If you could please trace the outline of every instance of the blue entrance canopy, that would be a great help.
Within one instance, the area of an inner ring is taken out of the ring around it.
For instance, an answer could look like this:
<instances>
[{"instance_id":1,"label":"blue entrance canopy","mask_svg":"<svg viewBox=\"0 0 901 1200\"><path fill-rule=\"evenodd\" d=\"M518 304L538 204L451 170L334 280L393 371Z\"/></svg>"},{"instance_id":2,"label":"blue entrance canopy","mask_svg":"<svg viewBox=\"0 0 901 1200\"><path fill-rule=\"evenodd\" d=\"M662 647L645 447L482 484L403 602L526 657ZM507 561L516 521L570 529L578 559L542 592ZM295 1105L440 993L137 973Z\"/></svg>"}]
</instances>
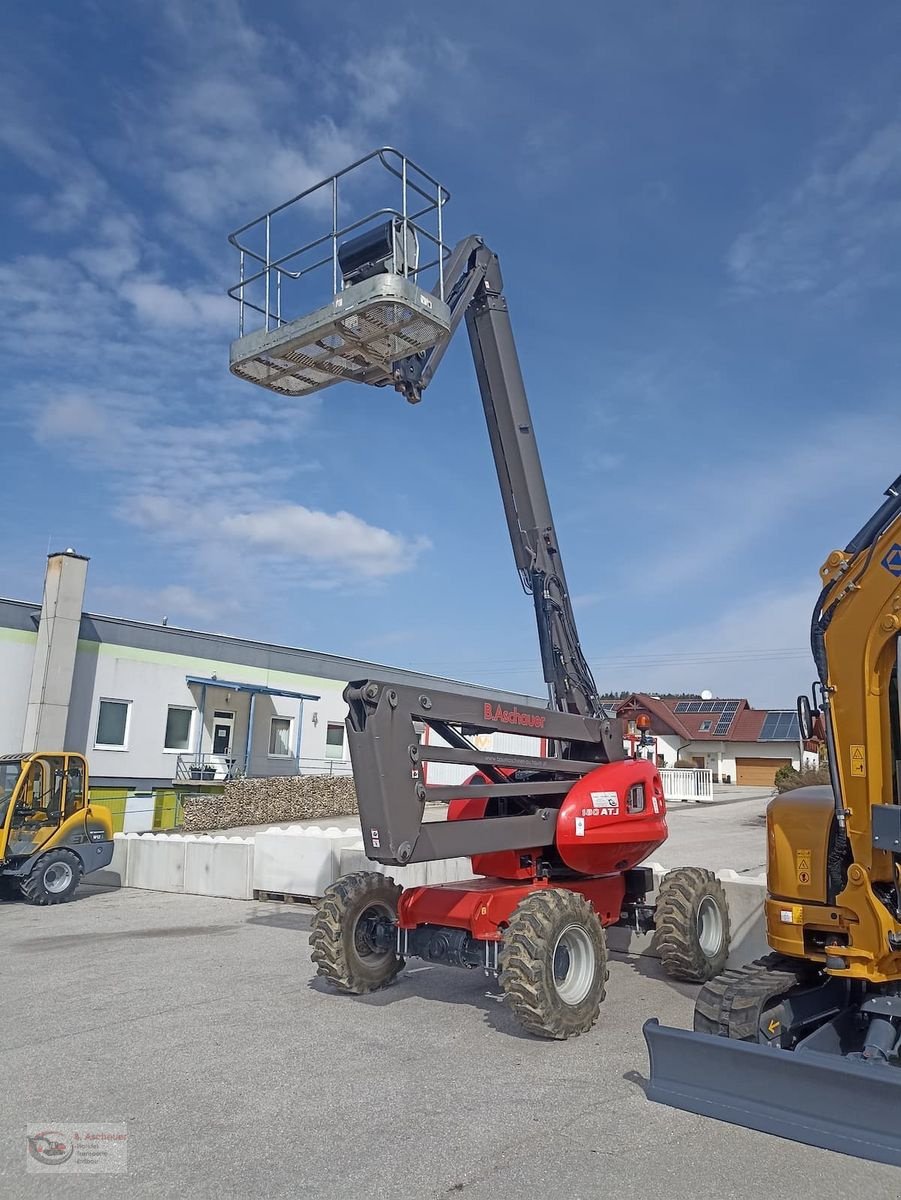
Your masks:
<instances>
[{"instance_id":1,"label":"blue entrance canopy","mask_svg":"<svg viewBox=\"0 0 901 1200\"><path fill-rule=\"evenodd\" d=\"M273 696L315 701L321 700L320 696L259 684L222 680L215 677L203 678L205 677L186 676L186 682L190 685L194 684L221 688L231 691L239 691Z\"/></svg>"}]
</instances>

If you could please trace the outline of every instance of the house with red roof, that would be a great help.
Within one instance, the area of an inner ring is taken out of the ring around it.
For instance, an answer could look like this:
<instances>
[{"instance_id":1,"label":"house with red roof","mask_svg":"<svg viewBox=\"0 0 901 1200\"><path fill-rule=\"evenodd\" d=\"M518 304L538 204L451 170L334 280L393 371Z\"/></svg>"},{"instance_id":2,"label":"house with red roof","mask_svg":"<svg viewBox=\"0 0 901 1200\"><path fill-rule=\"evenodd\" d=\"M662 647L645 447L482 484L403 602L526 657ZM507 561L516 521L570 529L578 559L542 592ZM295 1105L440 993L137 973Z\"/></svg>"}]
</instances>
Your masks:
<instances>
[{"instance_id":1,"label":"house with red roof","mask_svg":"<svg viewBox=\"0 0 901 1200\"><path fill-rule=\"evenodd\" d=\"M648 731L653 743L651 755L659 767L673 767L677 762L711 770L715 781L750 786L772 786L776 772L782 765L815 765L817 760L816 746L802 743L796 710L754 709L747 700L698 697L659 697L642 693L634 693L617 705L617 713L623 721L627 748L636 746L642 730L637 718L644 713L649 719Z\"/></svg>"}]
</instances>

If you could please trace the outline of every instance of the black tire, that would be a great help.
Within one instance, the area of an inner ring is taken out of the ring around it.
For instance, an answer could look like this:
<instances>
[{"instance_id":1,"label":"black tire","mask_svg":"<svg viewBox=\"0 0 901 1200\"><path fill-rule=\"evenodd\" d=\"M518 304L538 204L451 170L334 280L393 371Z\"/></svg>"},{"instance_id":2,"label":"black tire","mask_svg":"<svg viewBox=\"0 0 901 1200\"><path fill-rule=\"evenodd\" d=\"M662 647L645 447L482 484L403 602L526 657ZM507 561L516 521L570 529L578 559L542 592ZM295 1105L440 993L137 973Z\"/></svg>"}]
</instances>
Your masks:
<instances>
[{"instance_id":1,"label":"black tire","mask_svg":"<svg viewBox=\"0 0 901 1200\"><path fill-rule=\"evenodd\" d=\"M542 889L528 894L518 905L505 932L498 960L500 985L518 1021L530 1032L541 1037L561 1040L584 1033L592 1027L597 1019L608 975L605 931L597 914L580 894L564 889Z\"/></svg>"},{"instance_id":2,"label":"black tire","mask_svg":"<svg viewBox=\"0 0 901 1200\"><path fill-rule=\"evenodd\" d=\"M405 961L392 950L377 950L367 938L366 924L370 918L381 918L396 922L398 902L403 889L390 878L375 872L356 872L343 877L327 888L314 916L309 941L318 975L340 991L360 995L387 987L402 968Z\"/></svg>"},{"instance_id":3,"label":"black tire","mask_svg":"<svg viewBox=\"0 0 901 1200\"><path fill-rule=\"evenodd\" d=\"M708 869L685 867L668 872L659 887L655 917L656 932L654 944L665 971L673 979L686 982L705 983L721 973L725 968L729 954L730 934L729 910L723 885Z\"/></svg>"},{"instance_id":4,"label":"black tire","mask_svg":"<svg viewBox=\"0 0 901 1200\"><path fill-rule=\"evenodd\" d=\"M22 897L29 904L45 906L63 903L71 899L80 883L82 874L82 862L74 852L62 848L51 850L40 856L29 873L19 884L19 890Z\"/></svg>"}]
</instances>

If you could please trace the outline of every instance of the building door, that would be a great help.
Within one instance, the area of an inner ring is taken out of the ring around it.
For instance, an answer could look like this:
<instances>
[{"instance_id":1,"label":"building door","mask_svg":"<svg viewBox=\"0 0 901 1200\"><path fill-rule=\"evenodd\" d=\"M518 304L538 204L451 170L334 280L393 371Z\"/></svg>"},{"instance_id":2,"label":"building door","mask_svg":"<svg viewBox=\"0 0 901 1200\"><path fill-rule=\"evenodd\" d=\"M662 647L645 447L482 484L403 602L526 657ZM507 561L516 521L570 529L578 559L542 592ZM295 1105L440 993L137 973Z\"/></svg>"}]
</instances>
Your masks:
<instances>
[{"instance_id":1,"label":"building door","mask_svg":"<svg viewBox=\"0 0 901 1200\"><path fill-rule=\"evenodd\" d=\"M738 785L769 787L774 786L776 772L780 767L791 764L791 759L763 758L736 758L736 777Z\"/></svg>"},{"instance_id":2,"label":"building door","mask_svg":"<svg viewBox=\"0 0 901 1200\"><path fill-rule=\"evenodd\" d=\"M704 770L706 767L706 758L703 756L694 756L692 759L695 768Z\"/></svg>"},{"instance_id":3,"label":"building door","mask_svg":"<svg viewBox=\"0 0 901 1200\"><path fill-rule=\"evenodd\" d=\"M231 752L235 718L233 712L223 711L215 711L213 724L212 755L219 757L230 757Z\"/></svg>"}]
</instances>

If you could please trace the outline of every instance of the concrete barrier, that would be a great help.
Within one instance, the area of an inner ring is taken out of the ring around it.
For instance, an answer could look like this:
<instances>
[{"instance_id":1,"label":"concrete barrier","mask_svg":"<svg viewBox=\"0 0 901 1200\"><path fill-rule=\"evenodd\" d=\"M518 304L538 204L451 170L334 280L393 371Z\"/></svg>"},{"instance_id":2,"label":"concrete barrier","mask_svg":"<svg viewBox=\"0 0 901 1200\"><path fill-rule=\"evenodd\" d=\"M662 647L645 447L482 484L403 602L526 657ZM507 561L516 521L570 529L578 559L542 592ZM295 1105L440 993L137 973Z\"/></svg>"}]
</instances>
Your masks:
<instances>
[{"instance_id":1,"label":"concrete barrier","mask_svg":"<svg viewBox=\"0 0 901 1200\"><path fill-rule=\"evenodd\" d=\"M195 839L189 836L185 838L184 889L186 893L247 900L253 898L254 839L235 836L200 836Z\"/></svg>"},{"instance_id":2,"label":"concrete barrier","mask_svg":"<svg viewBox=\"0 0 901 1200\"><path fill-rule=\"evenodd\" d=\"M392 876L403 888L464 880L474 878L468 857L397 866L383 866L366 858L359 832L317 827L294 826L273 828L252 838L155 834L115 834L113 859L108 867L87 877L88 881L102 886L125 887L251 900L255 891L317 897L339 876L362 870L375 871ZM716 872L726 891L731 927L730 967L737 967L767 953L763 904L766 894L766 876L745 877L730 869ZM606 930L610 949L622 953L654 955L653 934L612 927ZM669 868L649 863L654 871L655 889Z\"/></svg>"},{"instance_id":3,"label":"concrete barrier","mask_svg":"<svg viewBox=\"0 0 901 1200\"><path fill-rule=\"evenodd\" d=\"M122 833L115 833L113 841L113 854L111 862L103 869L91 873L85 877L87 883L94 885L112 887L116 888L125 886L128 851L131 839L135 836Z\"/></svg>"},{"instance_id":4,"label":"concrete barrier","mask_svg":"<svg viewBox=\"0 0 901 1200\"><path fill-rule=\"evenodd\" d=\"M370 860L366 857L362 841L357 840L356 844L345 847L339 851L339 875L360 871L373 871L388 875L404 888L464 880L474 878L469 858L458 858L411 864L404 866L386 866Z\"/></svg>"},{"instance_id":5,"label":"concrete barrier","mask_svg":"<svg viewBox=\"0 0 901 1200\"><path fill-rule=\"evenodd\" d=\"M260 892L276 892L299 896L319 897L332 882L343 872L339 864L339 853L342 848L359 842L359 833L355 831L343 831L335 827L322 828L318 826L306 828L296 825L285 828L276 828L256 835L253 862L253 890Z\"/></svg>"},{"instance_id":6,"label":"concrete barrier","mask_svg":"<svg viewBox=\"0 0 901 1200\"><path fill-rule=\"evenodd\" d=\"M716 873L723 884L729 908L731 935L730 956L727 965L735 968L771 952L766 937L764 906L767 891L766 876L750 877L742 876L730 868Z\"/></svg>"},{"instance_id":7,"label":"concrete barrier","mask_svg":"<svg viewBox=\"0 0 901 1200\"><path fill-rule=\"evenodd\" d=\"M715 873L723 885L729 910L731 938L727 967L738 967L770 952L766 937L763 905L766 895L766 876L745 877L732 870L723 870ZM607 931L608 944L612 950L622 953L657 956L653 943L653 932L637 932L620 927L610 927ZM671 869L652 862L648 865L654 870L655 890L650 899L656 899L656 889L665 874Z\"/></svg>"},{"instance_id":8,"label":"concrete barrier","mask_svg":"<svg viewBox=\"0 0 901 1200\"><path fill-rule=\"evenodd\" d=\"M179 835L145 833L132 836L127 854L125 882L127 887L181 893L185 891L185 838Z\"/></svg>"}]
</instances>

